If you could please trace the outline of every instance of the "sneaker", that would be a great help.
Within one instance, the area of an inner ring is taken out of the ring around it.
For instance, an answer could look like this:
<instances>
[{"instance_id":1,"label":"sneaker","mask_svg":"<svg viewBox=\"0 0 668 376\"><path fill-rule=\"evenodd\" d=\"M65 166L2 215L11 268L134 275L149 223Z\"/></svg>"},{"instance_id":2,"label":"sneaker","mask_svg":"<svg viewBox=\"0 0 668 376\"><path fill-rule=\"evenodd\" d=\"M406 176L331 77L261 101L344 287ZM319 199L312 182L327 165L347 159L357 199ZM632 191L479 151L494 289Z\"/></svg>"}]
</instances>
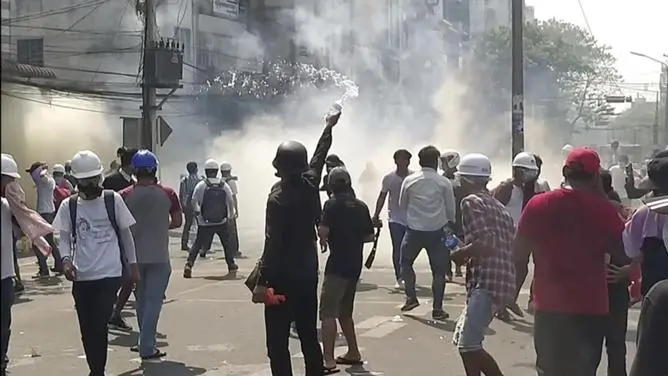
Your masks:
<instances>
[{"instance_id":1,"label":"sneaker","mask_svg":"<svg viewBox=\"0 0 668 376\"><path fill-rule=\"evenodd\" d=\"M407 312L412 310L416 308L420 305L419 301L416 299L407 299L404 305L402 306L400 310L403 312Z\"/></svg>"},{"instance_id":2,"label":"sneaker","mask_svg":"<svg viewBox=\"0 0 668 376\"><path fill-rule=\"evenodd\" d=\"M132 330L132 327L129 325L127 323L120 315L116 314L115 313L109 321L109 326L117 330L130 331Z\"/></svg>"},{"instance_id":3,"label":"sneaker","mask_svg":"<svg viewBox=\"0 0 668 376\"><path fill-rule=\"evenodd\" d=\"M448 319L450 315L443 310L441 309L433 309L432 312L432 316L433 320L439 321L443 321Z\"/></svg>"},{"instance_id":4,"label":"sneaker","mask_svg":"<svg viewBox=\"0 0 668 376\"><path fill-rule=\"evenodd\" d=\"M404 289L404 284L403 280L397 280L394 286L395 289Z\"/></svg>"},{"instance_id":5,"label":"sneaker","mask_svg":"<svg viewBox=\"0 0 668 376\"><path fill-rule=\"evenodd\" d=\"M189 248L187 244L183 245L181 247L182 252L183 251L189 251L190 248Z\"/></svg>"},{"instance_id":6,"label":"sneaker","mask_svg":"<svg viewBox=\"0 0 668 376\"><path fill-rule=\"evenodd\" d=\"M451 282L453 280L453 276L452 272L448 272L447 274L446 272L446 280L447 282Z\"/></svg>"},{"instance_id":7,"label":"sneaker","mask_svg":"<svg viewBox=\"0 0 668 376\"><path fill-rule=\"evenodd\" d=\"M237 271L238 271L239 268L237 264L233 262L232 263L228 265L228 271L229 273L233 273Z\"/></svg>"},{"instance_id":8,"label":"sneaker","mask_svg":"<svg viewBox=\"0 0 668 376\"><path fill-rule=\"evenodd\" d=\"M206 258L206 252L200 252L199 255L200 258Z\"/></svg>"},{"instance_id":9,"label":"sneaker","mask_svg":"<svg viewBox=\"0 0 668 376\"><path fill-rule=\"evenodd\" d=\"M50 274L47 270L47 272L39 272L32 276L33 279L45 279L50 278Z\"/></svg>"},{"instance_id":10,"label":"sneaker","mask_svg":"<svg viewBox=\"0 0 668 376\"><path fill-rule=\"evenodd\" d=\"M14 287L14 292L17 296L18 295L22 294L25 290L25 288L21 281L16 281Z\"/></svg>"},{"instance_id":11,"label":"sneaker","mask_svg":"<svg viewBox=\"0 0 668 376\"><path fill-rule=\"evenodd\" d=\"M192 267L188 265L187 264L184 268L183 275L184 278L189 279L192 277Z\"/></svg>"}]
</instances>

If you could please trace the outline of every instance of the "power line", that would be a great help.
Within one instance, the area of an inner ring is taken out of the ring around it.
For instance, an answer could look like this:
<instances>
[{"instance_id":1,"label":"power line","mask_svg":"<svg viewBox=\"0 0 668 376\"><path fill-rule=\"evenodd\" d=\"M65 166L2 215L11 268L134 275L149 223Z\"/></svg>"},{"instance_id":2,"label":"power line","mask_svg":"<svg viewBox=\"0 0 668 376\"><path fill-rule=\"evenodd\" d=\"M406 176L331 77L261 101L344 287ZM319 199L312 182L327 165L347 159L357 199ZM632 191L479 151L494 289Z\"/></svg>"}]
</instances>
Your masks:
<instances>
[{"instance_id":1,"label":"power line","mask_svg":"<svg viewBox=\"0 0 668 376\"><path fill-rule=\"evenodd\" d=\"M111 1L109 0L90 0L86 2L67 7L60 8L27 15L4 19L2 20L1 25L4 26L13 26L14 23L34 20L51 16L70 12L74 10L82 9L91 6L96 6L103 3Z\"/></svg>"},{"instance_id":2,"label":"power line","mask_svg":"<svg viewBox=\"0 0 668 376\"><path fill-rule=\"evenodd\" d=\"M586 13L583 5L582 0L577 0L581 13L582 16L589 33L593 35L593 32L591 27Z\"/></svg>"},{"instance_id":3,"label":"power line","mask_svg":"<svg viewBox=\"0 0 668 376\"><path fill-rule=\"evenodd\" d=\"M61 32L74 33L86 34L93 35L109 35L110 31L104 31L88 29L75 29L73 28L69 29L54 27L39 26L23 25L11 25L12 28L22 28L34 30L57 31ZM126 31L121 30L112 32L119 34L142 35L140 30L135 31L129 30ZM82 36L77 36L78 39ZM13 37L17 37L14 34Z\"/></svg>"}]
</instances>

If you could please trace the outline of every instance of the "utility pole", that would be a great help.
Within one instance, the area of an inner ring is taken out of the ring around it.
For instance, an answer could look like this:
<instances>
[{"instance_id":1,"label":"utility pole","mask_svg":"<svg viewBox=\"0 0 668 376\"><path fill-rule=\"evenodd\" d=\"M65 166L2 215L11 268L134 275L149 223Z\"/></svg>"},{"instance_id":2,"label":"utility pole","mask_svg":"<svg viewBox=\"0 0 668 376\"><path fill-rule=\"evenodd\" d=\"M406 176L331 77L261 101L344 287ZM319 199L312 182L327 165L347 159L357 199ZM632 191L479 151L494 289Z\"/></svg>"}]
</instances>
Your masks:
<instances>
[{"instance_id":1,"label":"utility pole","mask_svg":"<svg viewBox=\"0 0 668 376\"><path fill-rule=\"evenodd\" d=\"M660 110L660 102L661 98L660 93L660 89L656 94L655 113L655 117L653 126L653 130L652 141L654 147L659 146L659 132Z\"/></svg>"},{"instance_id":2,"label":"utility pole","mask_svg":"<svg viewBox=\"0 0 668 376\"><path fill-rule=\"evenodd\" d=\"M524 0L512 0L511 7L511 34L512 56L512 113L511 117L512 157L513 157L524 150L524 87L523 62L524 58L523 53L523 12Z\"/></svg>"},{"instance_id":3,"label":"utility pole","mask_svg":"<svg viewBox=\"0 0 668 376\"><path fill-rule=\"evenodd\" d=\"M157 111L156 98L156 87L155 89L156 74L155 47L157 43L155 34L157 29L155 13L155 5L154 0L144 0L145 29L144 34L143 68L142 89L142 105L141 146L149 150L153 150L155 145L154 134L154 128L156 124L156 115Z\"/></svg>"}]
</instances>

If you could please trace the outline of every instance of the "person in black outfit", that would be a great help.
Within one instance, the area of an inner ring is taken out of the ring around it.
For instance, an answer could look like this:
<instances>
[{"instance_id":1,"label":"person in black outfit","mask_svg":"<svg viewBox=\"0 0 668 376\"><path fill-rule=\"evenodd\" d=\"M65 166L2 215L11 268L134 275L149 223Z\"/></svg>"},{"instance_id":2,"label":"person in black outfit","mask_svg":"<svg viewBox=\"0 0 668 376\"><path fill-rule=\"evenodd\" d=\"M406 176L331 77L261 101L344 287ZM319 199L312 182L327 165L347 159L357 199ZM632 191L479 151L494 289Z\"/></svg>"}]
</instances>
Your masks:
<instances>
[{"instance_id":1,"label":"person in black outfit","mask_svg":"<svg viewBox=\"0 0 668 376\"><path fill-rule=\"evenodd\" d=\"M337 167L345 167L345 165L338 155L334 154L329 154L325 159L325 167L326 173L322 179L322 184L319 190L326 192L328 197L331 197L333 193L329 185L329 174L331 170Z\"/></svg>"},{"instance_id":2,"label":"person in black outfit","mask_svg":"<svg viewBox=\"0 0 668 376\"><path fill-rule=\"evenodd\" d=\"M133 171L131 161L137 150L136 148L119 148L116 154L120 157L121 165L118 171L112 173L105 177L102 184L104 189L112 190L118 192L134 184L132 175ZM117 301L111 318L109 324L117 329L124 330L132 330L132 327L122 318L121 313L129 298L132 293L133 286L131 282L128 278L122 278L122 282Z\"/></svg>"},{"instance_id":3,"label":"person in black outfit","mask_svg":"<svg viewBox=\"0 0 668 376\"><path fill-rule=\"evenodd\" d=\"M668 356L666 356L666 350L668 346L668 297L668 280L664 280L655 284L645 296L642 306L638 325L636 345L637 349L636 354L631 367L630 376L663 376L668 375Z\"/></svg>"},{"instance_id":4,"label":"person in black outfit","mask_svg":"<svg viewBox=\"0 0 668 376\"><path fill-rule=\"evenodd\" d=\"M622 280L616 281L609 281L608 285L609 305L609 311L605 333L605 344L608 361L608 376L626 376L626 339L628 312L630 298L628 288L629 282L627 278L622 278ZM612 176L608 170L602 170L600 175L603 189L607 197L617 206L621 207L622 202L620 196L612 187ZM626 267L626 265L614 265L614 269Z\"/></svg>"},{"instance_id":5,"label":"person in black outfit","mask_svg":"<svg viewBox=\"0 0 668 376\"><path fill-rule=\"evenodd\" d=\"M260 269L261 284L274 289L275 293L286 296L282 305L265 305L265 319L266 341L272 376L293 376L291 358L288 346L291 321L295 322L305 360L306 376L323 376L325 372L322 353L317 333L318 297L318 254L315 229L321 216L321 205L318 185L321 179L327 153L332 143L332 129L341 115L327 116L326 125L309 164L307 157L307 149L298 141L288 141L279 145L273 163L280 181L273 185L267 199L265 240Z\"/></svg>"}]
</instances>

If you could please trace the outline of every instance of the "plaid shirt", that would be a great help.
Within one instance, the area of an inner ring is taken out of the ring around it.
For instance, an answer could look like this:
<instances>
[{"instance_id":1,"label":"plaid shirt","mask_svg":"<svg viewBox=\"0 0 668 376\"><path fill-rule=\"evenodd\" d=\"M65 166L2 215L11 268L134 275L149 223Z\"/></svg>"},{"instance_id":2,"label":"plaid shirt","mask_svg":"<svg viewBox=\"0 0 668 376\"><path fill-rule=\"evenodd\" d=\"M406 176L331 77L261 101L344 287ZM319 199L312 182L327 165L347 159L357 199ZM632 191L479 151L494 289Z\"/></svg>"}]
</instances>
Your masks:
<instances>
[{"instance_id":1,"label":"plaid shirt","mask_svg":"<svg viewBox=\"0 0 668 376\"><path fill-rule=\"evenodd\" d=\"M179 193L179 197L181 204L182 208L190 210L192 207L192 197L195 187L202 179L202 177L195 175L189 175L182 178L180 185Z\"/></svg>"},{"instance_id":2,"label":"plaid shirt","mask_svg":"<svg viewBox=\"0 0 668 376\"><path fill-rule=\"evenodd\" d=\"M469 195L463 199L461 205L464 240L466 244L474 242L489 248L494 251L493 255L469 259L467 263L466 284L468 294L475 289L482 289L491 293L497 310L514 300L515 290L515 269L512 256L512 245L515 229L513 220L504 206L487 191Z\"/></svg>"}]
</instances>

